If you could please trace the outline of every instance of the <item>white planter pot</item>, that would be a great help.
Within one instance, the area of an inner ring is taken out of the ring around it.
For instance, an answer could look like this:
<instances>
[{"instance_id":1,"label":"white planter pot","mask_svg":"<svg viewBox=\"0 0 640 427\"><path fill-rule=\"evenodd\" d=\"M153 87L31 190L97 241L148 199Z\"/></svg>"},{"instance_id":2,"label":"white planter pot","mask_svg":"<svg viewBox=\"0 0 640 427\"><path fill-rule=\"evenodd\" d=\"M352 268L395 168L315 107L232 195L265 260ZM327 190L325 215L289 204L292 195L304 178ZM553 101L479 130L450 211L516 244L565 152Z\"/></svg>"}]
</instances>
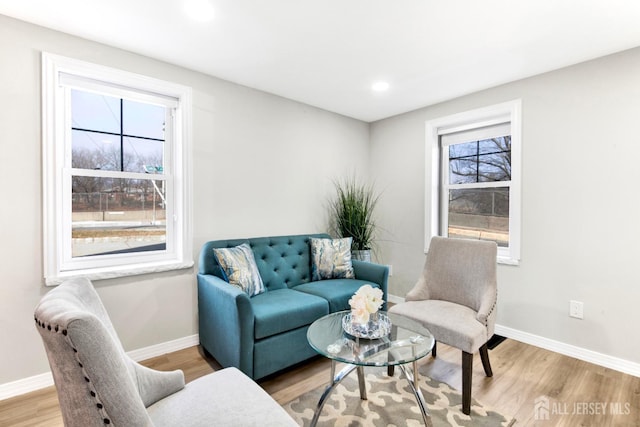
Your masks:
<instances>
[{"instance_id":1,"label":"white planter pot","mask_svg":"<svg viewBox=\"0 0 640 427\"><path fill-rule=\"evenodd\" d=\"M367 262L371 262L371 250L352 250L352 259L354 259Z\"/></svg>"}]
</instances>

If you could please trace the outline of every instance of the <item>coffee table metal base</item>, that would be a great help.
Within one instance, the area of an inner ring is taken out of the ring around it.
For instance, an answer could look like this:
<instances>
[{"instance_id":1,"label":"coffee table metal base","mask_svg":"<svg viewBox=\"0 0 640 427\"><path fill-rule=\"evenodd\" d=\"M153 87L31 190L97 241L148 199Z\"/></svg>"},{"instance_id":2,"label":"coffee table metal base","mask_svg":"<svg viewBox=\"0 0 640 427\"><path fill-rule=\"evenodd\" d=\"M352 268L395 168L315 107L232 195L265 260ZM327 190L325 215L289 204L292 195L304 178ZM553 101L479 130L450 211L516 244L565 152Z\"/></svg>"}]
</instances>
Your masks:
<instances>
[{"instance_id":1,"label":"coffee table metal base","mask_svg":"<svg viewBox=\"0 0 640 427\"><path fill-rule=\"evenodd\" d=\"M312 427L316 427L320 415L328 397L332 392L342 381L345 377L349 375L352 371L357 369L359 387L361 399L366 400L367 398L363 366L348 364L336 375L335 372L335 361L332 359L331 369L332 379L331 383L325 390L321 396L310 425ZM418 378L417 363L413 361L413 373L403 364L398 365L409 383L417 402L423 417L424 422L426 427L432 427L432 421L421 391L418 385Z\"/></svg>"}]
</instances>

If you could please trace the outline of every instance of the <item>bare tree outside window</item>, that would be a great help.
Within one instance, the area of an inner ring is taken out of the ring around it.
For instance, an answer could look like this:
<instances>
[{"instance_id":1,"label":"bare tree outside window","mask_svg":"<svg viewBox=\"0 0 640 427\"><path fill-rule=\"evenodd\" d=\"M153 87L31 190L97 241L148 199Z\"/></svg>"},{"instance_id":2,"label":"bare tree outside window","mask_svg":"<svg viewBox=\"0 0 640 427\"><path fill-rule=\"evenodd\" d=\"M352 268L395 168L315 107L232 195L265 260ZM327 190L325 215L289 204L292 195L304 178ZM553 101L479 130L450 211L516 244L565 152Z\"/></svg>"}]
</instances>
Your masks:
<instances>
[{"instance_id":1,"label":"bare tree outside window","mask_svg":"<svg viewBox=\"0 0 640 427\"><path fill-rule=\"evenodd\" d=\"M509 246L509 186L499 183L509 183L511 179L511 136L507 135L488 139L454 144L449 146L449 197L448 236L453 237L464 237L495 241L501 246Z\"/></svg>"}]
</instances>

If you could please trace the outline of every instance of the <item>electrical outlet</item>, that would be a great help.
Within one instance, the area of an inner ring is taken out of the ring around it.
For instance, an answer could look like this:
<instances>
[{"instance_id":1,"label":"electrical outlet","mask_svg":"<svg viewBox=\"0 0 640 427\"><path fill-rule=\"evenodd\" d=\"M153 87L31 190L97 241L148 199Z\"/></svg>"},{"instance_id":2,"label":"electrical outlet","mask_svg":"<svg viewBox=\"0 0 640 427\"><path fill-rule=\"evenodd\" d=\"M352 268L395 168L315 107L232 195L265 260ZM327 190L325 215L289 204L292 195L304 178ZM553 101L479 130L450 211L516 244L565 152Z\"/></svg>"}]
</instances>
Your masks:
<instances>
[{"instance_id":1,"label":"electrical outlet","mask_svg":"<svg viewBox=\"0 0 640 427\"><path fill-rule=\"evenodd\" d=\"M579 301L572 300L570 301L569 312L569 316L575 318L579 319L583 319L583 302Z\"/></svg>"}]
</instances>

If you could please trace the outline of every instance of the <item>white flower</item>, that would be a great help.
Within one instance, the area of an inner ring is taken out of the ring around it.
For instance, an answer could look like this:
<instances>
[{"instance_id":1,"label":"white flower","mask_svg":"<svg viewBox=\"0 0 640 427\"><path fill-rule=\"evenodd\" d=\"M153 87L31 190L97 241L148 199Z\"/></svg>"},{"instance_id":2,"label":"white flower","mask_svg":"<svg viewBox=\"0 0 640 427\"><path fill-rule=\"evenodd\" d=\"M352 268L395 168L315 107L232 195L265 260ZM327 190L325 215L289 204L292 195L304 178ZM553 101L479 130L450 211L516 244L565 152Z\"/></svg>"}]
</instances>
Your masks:
<instances>
[{"instance_id":1,"label":"white flower","mask_svg":"<svg viewBox=\"0 0 640 427\"><path fill-rule=\"evenodd\" d=\"M381 289L372 287L373 286L367 284L360 287L349 301L349 304L352 310L352 318L354 322L364 324L368 322L370 315L375 313L379 310L383 303L383 293Z\"/></svg>"}]
</instances>

